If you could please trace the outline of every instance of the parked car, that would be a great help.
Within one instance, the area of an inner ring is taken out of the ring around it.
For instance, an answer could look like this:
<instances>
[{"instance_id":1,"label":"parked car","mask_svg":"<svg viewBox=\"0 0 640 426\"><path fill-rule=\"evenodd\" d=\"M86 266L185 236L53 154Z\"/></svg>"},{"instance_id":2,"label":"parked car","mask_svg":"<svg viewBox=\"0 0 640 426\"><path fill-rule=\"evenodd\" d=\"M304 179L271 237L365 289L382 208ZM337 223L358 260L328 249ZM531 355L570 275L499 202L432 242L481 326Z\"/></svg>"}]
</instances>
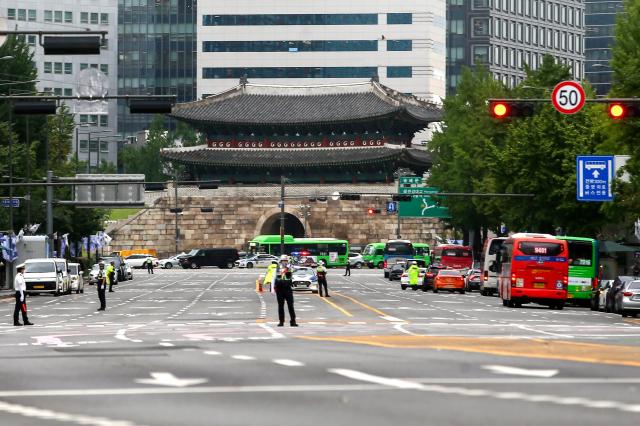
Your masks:
<instances>
[{"instance_id":1,"label":"parked car","mask_svg":"<svg viewBox=\"0 0 640 426\"><path fill-rule=\"evenodd\" d=\"M615 301L618 293L626 282L632 281L637 278L630 276L618 276L613 282L610 288L606 293L605 304L605 312L614 313L620 313L616 311Z\"/></svg>"},{"instance_id":2,"label":"parked car","mask_svg":"<svg viewBox=\"0 0 640 426\"><path fill-rule=\"evenodd\" d=\"M464 278L459 270L451 269L446 269L438 272L434 280L433 287L433 292L436 293L440 290L448 290L452 292L457 291L464 295L465 291L465 285Z\"/></svg>"},{"instance_id":3,"label":"parked car","mask_svg":"<svg viewBox=\"0 0 640 426\"><path fill-rule=\"evenodd\" d=\"M172 256L167 258L158 260L158 265L160 268L167 269L171 269L175 266L179 266L179 256L187 254L185 252L184 254Z\"/></svg>"},{"instance_id":4,"label":"parked car","mask_svg":"<svg viewBox=\"0 0 640 426\"><path fill-rule=\"evenodd\" d=\"M626 281L620 288L615 297L614 304L614 312L619 313L624 317L631 316L636 317L639 312L640 314L640 280L636 280L630 281Z\"/></svg>"},{"instance_id":5,"label":"parked car","mask_svg":"<svg viewBox=\"0 0 640 426\"><path fill-rule=\"evenodd\" d=\"M359 253L353 252L349 252L348 257L349 264L353 267L357 269L358 269L362 268L365 262L361 254Z\"/></svg>"},{"instance_id":6,"label":"parked car","mask_svg":"<svg viewBox=\"0 0 640 426\"><path fill-rule=\"evenodd\" d=\"M435 278L440 270L447 269L445 266L437 265L432 265L427 268L422 284L422 290L425 291L433 289L433 283Z\"/></svg>"},{"instance_id":7,"label":"parked car","mask_svg":"<svg viewBox=\"0 0 640 426\"><path fill-rule=\"evenodd\" d=\"M117 255L112 255L108 256L99 258L105 265L105 270L112 260L114 262L114 266L116 273L116 282L120 281L124 282L127 278L126 279L125 260L121 256ZM139 256L137 255L131 255L134 256Z\"/></svg>"},{"instance_id":8,"label":"parked car","mask_svg":"<svg viewBox=\"0 0 640 426\"><path fill-rule=\"evenodd\" d=\"M209 248L205 249L195 249L188 253L186 256L180 257L180 265L185 269L189 268L196 269L206 266L215 266L222 268L230 269L234 267L235 261L239 259L238 252L235 248Z\"/></svg>"},{"instance_id":9,"label":"parked car","mask_svg":"<svg viewBox=\"0 0 640 426\"><path fill-rule=\"evenodd\" d=\"M84 293L84 283L83 272L79 263L69 263L69 270L71 291L75 291L77 295L79 293Z\"/></svg>"},{"instance_id":10,"label":"parked car","mask_svg":"<svg viewBox=\"0 0 640 426\"><path fill-rule=\"evenodd\" d=\"M130 264L125 263L125 268L126 276L127 280L133 280L133 269Z\"/></svg>"},{"instance_id":11,"label":"parked car","mask_svg":"<svg viewBox=\"0 0 640 426\"><path fill-rule=\"evenodd\" d=\"M92 267L88 274L89 278L88 283L89 281L89 285L93 285L96 284L97 280L97 276L99 269L99 264L95 263Z\"/></svg>"},{"instance_id":12,"label":"parked car","mask_svg":"<svg viewBox=\"0 0 640 426\"><path fill-rule=\"evenodd\" d=\"M600 280L595 288L592 289L590 305L592 311L600 311L605 309L606 294L612 286L613 280Z\"/></svg>"},{"instance_id":13,"label":"parked car","mask_svg":"<svg viewBox=\"0 0 640 426\"><path fill-rule=\"evenodd\" d=\"M278 262L278 257L268 254L259 254L235 261L235 266L241 268L248 268L248 269L256 267L267 267L274 261Z\"/></svg>"},{"instance_id":14,"label":"parked car","mask_svg":"<svg viewBox=\"0 0 640 426\"><path fill-rule=\"evenodd\" d=\"M469 292L473 290L481 290L482 278L481 271L478 269L469 269L465 275L465 290Z\"/></svg>"},{"instance_id":15,"label":"parked car","mask_svg":"<svg viewBox=\"0 0 640 426\"><path fill-rule=\"evenodd\" d=\"M68 273L66 270L66 261L61 262L57 259L45 258L30 259L25 261L25 268L24 277L28 294L41 293L53 293L55 297L71 291L70 283L68 279ZM67 275L65 280L62 267Z\"/></svg>"},{"instance_id":16,"label":"parked car","mask_svg":"<svg viewBox=\"0 0 640 426\"><path fill-rule=\"evenodd\" d=\"M310 290L314 293L318 293L318 286L317 277L314 269L309 267L294 267L292 274L292 286L294 290Z\"/></svg>"},{"instance_id":17,"label":"parked car","mask_svg":"<svg viewBox=\"0 0 640 426\"><path fill-rule=\"evenodd\" d=\"M129 256L125 259L125 263L129 264L133 268L142 268L146 267L146 262L147 258L151 257L155 268L159 265L158 259L152 256L145 254L134 254Z\"/></svg>"}]
</instances>

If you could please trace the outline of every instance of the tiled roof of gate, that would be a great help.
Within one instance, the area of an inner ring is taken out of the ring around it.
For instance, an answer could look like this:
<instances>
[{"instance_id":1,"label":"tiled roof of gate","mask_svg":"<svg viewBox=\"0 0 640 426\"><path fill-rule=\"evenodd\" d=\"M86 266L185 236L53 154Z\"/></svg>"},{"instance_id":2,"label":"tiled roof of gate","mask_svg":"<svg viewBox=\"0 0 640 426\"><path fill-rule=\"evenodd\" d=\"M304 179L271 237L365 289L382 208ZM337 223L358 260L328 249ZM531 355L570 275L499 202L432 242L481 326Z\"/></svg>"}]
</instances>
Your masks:
<instances>
[{"instance_id":1,"label":"tiled roof of gate","mask_svg":"<svg viewBox=\"0 0 640 426\"><path fill-rule=\"evenodd\" d=\"M384 146L380 147L306 148L260 148L256 149L244 148L209 148L205 145L195 147L185 148L167 148L162 150L162 157L167 160L172 160L186 164L235 167L292 167L337 166L369 164L396 160L408 165L428 168L431 164L431 159L428 153L422 150Z\"/></svg>"},{"instance_id":2,"label":"tiled roof of gate","mask_svg":"<svg viewBox=\"0 0 640 426\"><path fill-rule=\"evenodd\" d=\"M197 101L179 104L173 107L172 116L176 119L192 123L225 124L259 124L268 125L338 123L359 121L392 116L399 120L426 124L441 120L442 111L440 106L394 90L372 80L364 83L315 86L286 86L249 84L245 82L225 92Z\"/></svg>"}]
</instances>

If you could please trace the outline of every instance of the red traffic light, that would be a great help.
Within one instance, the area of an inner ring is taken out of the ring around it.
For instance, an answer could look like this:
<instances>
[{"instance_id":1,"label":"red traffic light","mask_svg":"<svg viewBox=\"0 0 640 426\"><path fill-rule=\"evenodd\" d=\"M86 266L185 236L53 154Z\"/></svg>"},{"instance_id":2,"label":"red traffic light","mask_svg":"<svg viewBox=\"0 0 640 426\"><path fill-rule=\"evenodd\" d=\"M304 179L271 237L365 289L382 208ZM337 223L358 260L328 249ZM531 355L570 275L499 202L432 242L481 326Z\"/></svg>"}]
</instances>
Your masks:
<instances>
[{"instance_id":1,"label":"red traffic light","mask_svg":"<svg viewBox=\"0 0 640 426\"><path fill-rule=\"evenodd\" d=\"M370 215L378 214L382 211L380 209L370 208L368 208L367 213Z\"/></svg>"},{"instance_id":2,"label":"red traffic light","mask_svg":"<svg viewBox=\"0 0 640 426\"><path fill-rule=\"evenodd\" d=\"M622 104L618 103L613 103L608 106L608 110L609 116L613 119L621 119L625 117L627 112L627 111L626 107Z\"/></svg>"},{"instance_id":3,"label":"red traffic light","mask_svg":"<svg viewBox=\"0 0 640 426\"><path fill-rule=\"evenodd\" d=\"M491 114L492 114L494 118L504 118L509 116L509 111L510 109L508 104L504 102L493 102L491 105L490 110L491 108Z\"/></svg>"}]
</instances>

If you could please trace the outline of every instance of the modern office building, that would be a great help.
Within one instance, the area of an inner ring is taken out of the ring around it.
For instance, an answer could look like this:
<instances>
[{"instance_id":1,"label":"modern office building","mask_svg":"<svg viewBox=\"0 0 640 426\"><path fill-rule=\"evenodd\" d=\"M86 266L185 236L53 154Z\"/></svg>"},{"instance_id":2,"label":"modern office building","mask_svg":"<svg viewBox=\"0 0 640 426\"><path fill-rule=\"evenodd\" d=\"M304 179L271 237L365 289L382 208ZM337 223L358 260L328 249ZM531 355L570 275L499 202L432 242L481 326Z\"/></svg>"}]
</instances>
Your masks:
<instances>
[{"instance_id":1,"label":"modern office building","mask_svg":"<svg viewBox=\"0 0 640 426\"><path fill-rule=\"evenodd\" d=\"M118 0L118 90L120 95L176 95L178 103L196 100L196 0ZM141 115L130 115L125 101L120 101L118 108L118 131L127 137L149 128L153 116L145 114Z\"/></svg>"},{"instance_id":2,"label":"modern office building","mask_svg":"<svg viewBox=\"0 0 640 426\"><path fill-rule=\"evenodd\" d=\"M585 78L590 81L599 96L605 96L611 88L612 74L610 63L612 56L612 47L615 41L615 27L616 15L624 10L623 0L612 1L592 0L585 0L585 23L586 27L585 44Z\"/></svg>"},{"instance_id":3,"label":"modern office building","mask_svg":"<svg viewBox=\"0 0 640 426\"><path fill-rule=\"evenodd\" d=\"M96 0L88 1L66 0L51 1L33 0L0 0L0 16L7 18L7 29L30 31L83 30L108 31L105 42L99 55L45 55L36 34L27 35L26 39L34 53L34 61L38 70L37 90L54 95L67 96L74 96L79 93L90 94L104 93L115 94L117 90L117 0ZM66 104L74 115L78 130L74 133L73 147L74 153L78 150L80 161L90 162L93 168L103 161L113 165L117 164L118 141L116 105L115 101L103 102L87 102L67 101Z\"/></svg>"},{"instance_id":4,"label":"modern office building","mask_svg":"<svg viewBox=\"0 0 640 426\"><path fill-rule=\"evenodd\" d=\"M550 54L559 62L570 66L574 79L581 80L584 75L584 3L580 0L448 0L447 21L447 93L454 93L460 78L463 67L487 66L496 78L512 88L525 78L525 64L536 70L545 54Z\"/></svg>"},{"instance_id":5,"label":"modern office building","mask_svg":"<svg viewBox=\"0 0 640 426\"><path fill-rule=\"evenodd\" d=\"M287 0L258 1L252 0L207 0L199 2L197 28L198 97L221 93L237 86L239 79L245 76L251 84L314 85L327 85L360 83L377 76L381 83L398 91L428 100L441 99L445 94L445 50L446 0L389 0L369 1L359 0L348 2L337 0L294 2Z\"/></svg>"}]
</instances>

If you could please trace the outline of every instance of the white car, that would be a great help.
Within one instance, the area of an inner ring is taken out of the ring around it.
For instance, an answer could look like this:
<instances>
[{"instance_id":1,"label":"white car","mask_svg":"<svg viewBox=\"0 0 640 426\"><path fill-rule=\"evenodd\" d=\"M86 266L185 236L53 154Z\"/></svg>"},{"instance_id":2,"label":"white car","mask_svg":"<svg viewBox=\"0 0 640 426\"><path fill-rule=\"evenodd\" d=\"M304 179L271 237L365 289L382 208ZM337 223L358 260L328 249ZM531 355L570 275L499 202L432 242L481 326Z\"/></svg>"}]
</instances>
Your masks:
<instances>
[{"instance_id":1,"label":"white car","mask_svg":"<svg viewBox=\"0 0 640 426\"><path fill-rule=\"evenodd\" d=\"M62 294L71 292L70 284L68 276L66 260L62 259L40 258L38 259L30 259L26 260L25 265L24 277L26 283L27 293L53 293L55 297Z\"/></svg>"},{"instance_id":2,"label":"white car","mask_svg":"<svg viewBox=\"0 0 640 426\"><path fill-rule=\"evenodd\" d=\"M238 260L235 262L235 266L241 268L267 267L274 261L278 262L278 257L268 254L258 254L250 257Z\"/></svg>"},{"instance_id":3,"label":"white car","mask_svg":"<svg viewBox=\"0 0 640 426\"><path fill-rule=\"evenodd\" d=\"M353 267L357 269L360 269L365 263L361 253L349 252L348 257L349 264Z\"/></svg>"},{"instance_id":4,"label":"white car","mask_svg":"<svg viewBox=\"0 0 640 426\"><path fill-rule=\"evenodd\" d=\"M125 275L127 280L132 280L133 278L133 269L131 266L131 265L125 263Z\"/></svg>"},{"instance_id":5,"label":"white car","mask_svg":"<svg viewBox=\"0 0 640 426\"><path fill-rule=\"evenodd\" d=\"M310 290L314 293L318 293L318 281L317 276L314 269L309 267L298 267L293 270L292 275L292 286L294 290Z\"/></svg>"},{"instance_id":6,"label":"white car","mask_svg":"<svg viewBox=\"0 0 640 426\"><path fill-rule=\"evenodd\" d=\"M71 290L76 292L76 294L80 293L84 293L84 280L82 274L83 272L79 263L69 263L69 272L70 278Z\"/></svg>"},{"instance_id":7,"label":"white car","mask_svg":"<svg viewBox=\"0 0 640 426\"><path fill-rule=\"evenodd\" d=\"M175 266L179 266L180 265L178 257L179 255L175 256L173 256L168 258L159 260L158 263L159 267L160 267L164 269L171 269Z\"/></svg>"},{"instance_id":8,"label":"white car","mask_svg":"<svg viewBox=\"0 0 640 426\"><path fill-rule=\"evenodd\" d=\"M401 288L407 288L410 286L409 281L408 272L405 268L405 270L402 274L400 280ZM426 273L427 268L419 268L419 272L418 283L417 287L421 287Z\"/></svg>"},{"instance_id":9,"label":"white car","mask_svg":"<svg viewBox=\"0 0 640 426\"><path fill-rule=\"evenodd\" d=\"M129 264L133 268L142 268L146 267L146 263L147 258L151 257L153 261L154 267L159 265L158 259L152 256L144 254L133 254L125 258L125 263Z\"/></svg>"}]
</instances>

